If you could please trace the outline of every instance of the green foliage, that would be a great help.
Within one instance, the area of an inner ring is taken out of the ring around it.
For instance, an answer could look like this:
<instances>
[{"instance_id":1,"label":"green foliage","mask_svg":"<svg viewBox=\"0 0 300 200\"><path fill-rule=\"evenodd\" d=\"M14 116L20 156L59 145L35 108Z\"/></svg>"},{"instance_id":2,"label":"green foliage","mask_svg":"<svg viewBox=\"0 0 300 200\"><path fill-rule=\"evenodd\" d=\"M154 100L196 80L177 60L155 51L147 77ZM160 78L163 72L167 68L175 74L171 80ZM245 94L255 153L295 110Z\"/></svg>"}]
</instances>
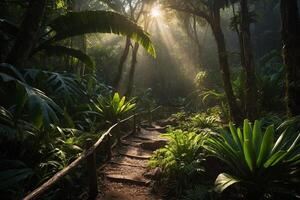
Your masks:
<instances>
[{"instance_id":1,"label":"green foliage","mask_svg":"<svg viewBox=\"0 0 300 200\"><path fill-rule=\"evenodd\" d=\"M210 186L202 185L197 185L190 189L185 191L185 193L181 199L182 200L211 200L216 199L216 198L212 191L212 188L208 187Z\"/></svg>"},{"instance_id":2,"label":"green foliage","mask_svg":"<svg viewBox=\"0 0 300 200\"><path fill-rule=\"evenodd\" d=\"M47 75L47 79L45 84L47 84L47 89L50 90L49 92L55 95L57 99L63 99L66 101L70 102L74 102L75 98L79 98L83 94L82 87L78 82L77 78L72 74L65 73L47 72L43 72Z\"/></svg>"},{"instance_id":3,"label":"green foliage","mask_svg":"<svg viewBox=\"0 0 300 200\"><path fill-rule=\"evenodd\" d=\"M175 115L172 115L176 120L178 122L178 126L175 127L186 131L190 131L198 133L200 133L205 130L209 132L218 130L221 126L221 121L219 113L209 111L211 112L209 113L202 112L200 113L190 114L188 117L187 114L183 112L176 113Z\"/></svg>"},{"instance_id":4,"label":"green foliage","mask_svg":"<svg viewBox=\"0 0 300 200\"><path fill-rule=\"evenodd\" d=\"M8 84L12 84L16 90L16 94L14 94L16 98L14 101L16 101L16 111L19 115L25 105L31 114L31 119L34 125L39 128L39 127L43 126L49 127L50 123L54 123L58 122L57 114L62 112L60 107L50 98L46 96L44 92L38 89L33 87L25 82L24 78L13 66L6 64L0 64L1 68L4 71L0 73L0 77L3 82Z\"/></svg>"},{"instance_id":5,"label":"green foliage","mask_svg":"<svg viewBox=\"0 0 300 200\"><path fill-rule=\"evenodd\" d=\"M202 71L198 72L194 80L194 81L198 88L200 87L204 87L203 86L204 81L207 76L207 75L206 71Z\"/></svg>"},{"instance_id":6,"label":"green foliage","mask_svg":"<svg viewBox=\"0 0 300 200\"><path fill-rule=\"evenodd\" d=\"M95 141L99 136L99 130L98 125L92 123L93 117L86 115L80 115L80 118L76 117L82 110L89 111L88 104L90 99L84 96L84 88L92 87L95 89L99 88L97 83L92 83L86 84L86 80L80 81L73 75L66 73L60 73L35 69L27 69L20 71L8 64L1 64L0 78L1 82L0 90L7 97L2 102L0 109L0 152L1 162L5 160L13 160L17 162L25 163L24 166L29 166L8 169L0 167L0 185L8 188L0 188L0 192L5 199L18 199L24 196L24 193L52 176L52 175L66 166L81 153L85 145L86 139L91 138ZM88 126L80 126L88 121L90 122ZM96 134L93 126L98 128Z\"/></svg>"},{"instance_id":7,"label":"green foliage","mask_svg":"<svg viewBox=\"0 0 300 200\"><path fill-rule=\"evenodd\" d=\"M114 95L109 95L105 97L103 96L99 96L92 105L92 110L100 114L103 119L112 123L116 123L119 119L120 120L127 114L131 111L133 111L136 107L135 99L126 100L126 97L124 96L123 95L122 99L118 93L114 93Z\"/></svg>"},{"instance_id":8,"label":"green foliage","mask_svg":"<svg viewBox=\"0 0 300 200\"><path fill-rule=\"evenodd\" d=\"M91 33L113 33L129 37L140 44L146 49L148 53L154 57L156 56L155 50L148 33L144 32L142 28L121 14L109 11L101 11L91 11L71 12L61 15L50 21L48 25L51 29L51 31L45 28L46 35L41 36L39 45L38 43L36 48L31 52L32 55L42 50L43 50L50 55L63 56L67 55L76 58L86 64L87 67L93 69L94 65L90 57L80 50L54 44L57 42L75 36ZM0 18L0 31L9 36L15 39L17 36L19 31L19 27L8 21Z\"/></svg>"},{"instance_id":9,"label":"green foliage","mask_svg":"<svg viewBox=\"0 0 300 200\"><path fill-rule=\"evenodd\" d=\"M137 95L138 96L137 100L138 106L140 109L147 109L145 110L149 111L153 109L157 106L157 103L154 98L152 92L153 92L151 88L148 88L148 89L142 92Z\"/></svg>"},{"instance_id":10,"label":"green foliage","mask_svg":"<svg viewBox=\"0 0 300 200\"><path fill-rule=\"evenodd\" d=\"M236 15L231 18L230 24L229 26L231 30L235 30L236 28L240 31L241 27L240 29L241 23L241 15L240 10ZM249 23L253 23L257 22L257 18L258 18L257 14L253 11L252 11L248 13L249 17Z\"/></svg>"},{"instance_id":11,"label":"green foliage","mask_svg":"<svg viewBox=\"0 0 300 200\"><path fill-rule=\"evenodd\" d=\"M24 188L26 181L30 181L34 175L34 171L30 168L24 163L20 161L16 160L1 160L0 163L0 186L1 198L8 199L11 194L12 194L19 199L21 199L25 188Z\"/></svg>"},{"instance_id":12,"label":"green foliage","mask_svg":"<svg viewBox=\"0 0 300 200\"><path fill-rule=\"evenodd\" d=\"M68 47L56 45L47 45L49 46L45 46L43 49L48 56L60 56L58 57L66 56L70 56L76 58L86 64L87 67L90 68L91 71L93 71L95 67L93 62L91 58L86 54L79 50L70 48Z\"/></svg>"},{"instance_id":13,"label":"green foliage","mask_svg":"<svg viewBox=\"0 0 300 200\"><path fill-rule=\"evenodd\" d=\"M282 66L277 66L276 71L273 72L269 74L261 74L257 75L257 84L259 91L259 101L261 108L262 111L271 112L280 112L284 110L284 67Z\"/></svg>"},{"instance_id":14,"label":"green foliage","mask_svg":"<svg viewBox=\"0 0 300 200\"><path fill-rule=\"evenodd\" d=\"M193 132L187 132L180 130L169 130L169 132L163 136L168 139L168 143L165 147L155 151L153 156L150 160L149 165L152 167L159 167L163 170L164 181L166 181L170 188L169 187L170 192L174 192L178 196L182 195L183 190L199 177L203 174L204 169L202 165L203 158L202 151L203 142L206 137L206 134L197 134Z\"/></svg>"},{"instance_id":15,"label":"green foliage","mask_svg":"<svg viewBox=\"0 0 300 200\"><path fill-rule=\"evenodd\" d=\"M214 130L218 128L218 123L220 122L220 118L219 120L218 116L208 115L204 113L200 113L190 117L190 120L191 126L198 129L202 129L206 128Z\"/></svg>"},{"instance_id":16,"label":"green foliage","mask_svg":"<svg viewBox=\"0 0 300 200\"><path fill-rule=\"evenodd\" d=\"M147 50L149 54L156 57L155 50L151 41L148 34L142 30L142 28L122 15L115 12L107 11L83 11L79 12L70 12L64 15L62 15L51 21L49 25L54 32L55 30L55 34L52 40L57 41L71 37L88 33L113 33L130 37L132 39L140 44Z\"/></svg>"},{"instance_id":17,"label":"green foliage","mask_svg":"<svg viewBox=\"0 0 300 200\"><path fill-rule=\"evenodd\" d=\"M300 134L295 132L289 127L280 132L279 137L275 140L275 130L273 125L269 125L264 132L261 129L261 122L256 120L252 127L251 123L245 119L243 129L237 128L231 123L229 123L230 132L224 131L219 135L216 135L208 139L205 145L206 149L214 156L225 162L228 168L228 173L221 173L216 180L216 191L221 192L233 184L238 183L248 184L248 190L255 188L259 191L265 192L270 187L276 185L283 186L285 182L299 182L298 178L295 177L298 172L297 168L300 164L299 147Z\"/></svg>"}]
</instances>

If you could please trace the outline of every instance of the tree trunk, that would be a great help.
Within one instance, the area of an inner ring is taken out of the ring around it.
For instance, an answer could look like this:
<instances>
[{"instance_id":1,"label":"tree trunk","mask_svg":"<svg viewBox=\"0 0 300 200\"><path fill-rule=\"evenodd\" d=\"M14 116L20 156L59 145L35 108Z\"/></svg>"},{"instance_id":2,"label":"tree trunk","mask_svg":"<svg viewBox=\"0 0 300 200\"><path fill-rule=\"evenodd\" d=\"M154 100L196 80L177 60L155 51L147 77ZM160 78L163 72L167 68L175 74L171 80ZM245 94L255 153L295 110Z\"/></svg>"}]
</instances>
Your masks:
<instances>
[{"instance_id":1,"label":"tree trunk","mask_svg":"<svg viewBox=\"0 0 300 200\"><path fill-rule=\"evenodd\" d=\"M31 0L25 14L25 17L20 26L20 31L17 38L15 43L10 52L6 60L6 62L20 68L27 61L32 49L35 45L40 27L43 19L46 5L46 0Z\"/></svg>"},{"instance_id":2,"label":"tree trunk","mask_svg":"<svg viewBox=\"0 0 300 200\"><path fill-rule=\"evenodd\" d=\"M137 43L135 43L132 53L131 68L130 66L129 78L126 92L126 96L131 96L133 88L134 82L134 77L137 61L137 55L139 47L139 44Z\"/></svg>"},{"instance_id":3,"label":"tree trunk","mask_svg":"<svg viewBox=\"0 0 300 200\"><path fill-rule=\"evenodd\" d=\"M289 116L294 116L300 114L300 26L298 9L297 0L281 0L281 9L282 31L281 30L282 38L282 44L283 42L282 52L286 73L286 102L287 112Z\"/></svg>"},{"instance_id":4,"label":"tree trunk","mask_svg":"<svg viewBox=\"0 0 300 200\"><path fill-rule=\"evenodd\" d=\"M195 40L194 40L196 44L198 52L198 65L201 69L203 66L203 64L202 61L203 63L202 52L203 54L202 50L203 48L200 41L198 36L197 25L196 17L193 14L193 31Z\"/></svg>"},{"instance_id":5,"label":"tree trunk","mask_svg":"<svg viewBox=\"0 0 300 200\"><path fill-rule=\"evenodd\" d=\"M236 33L239 41L240 53L241 66L245 66L245 60L244 51L242 50L244 45L243 46L243 41L241 35L239 27L239 24L237 23L232 24L234 25L234 30ZM241 108L244 113L246 113L245 102L245 91L243 91L243 92L239 98L240 98L240 101L242 108ZM233 16L236 18L238 17L235 10L235 5L233 2L232 5ZM241 70L241 73L245 73L244 69L242 72Z\"/></svg>"},{"instance_id":6,"label":"tree trunk","mask_svg":"<svg viewBox=\"0 0 300 200\"><path fill-rule=\"evenodd\" d=\"M188 19L184 21L184 24L186 32L192 43L196 51L196 53L192 56L194 57L198 58L196 59L194 64L196 67L197 65L199 69L202 69L203 66L202 61L203 61L202 56L202 48L203 50L201 43L199 39L197 27L197 22L196 15L192 15L192 24L189 16Z\"/></svg>"},{"instance_id":7,"label":"tree trunk","mask_svg":"<svg viewBox=\"0 0 300 200\"><path fill-rule=\"evenodd\" d=\"M71 38L71 47L77 49L81 50L82 52L86 53L87 49L86 40L86 35L80 35ZM72 11L76 11L76 12L84 10L84 3L87 3L83 0L75 0L71 2L70 3L70 10ZM75 65L75 69L76 73L80 76L83 76L85 72L85 65L82 63L77 63L76 67Z\"/></svg>"},{"instance_id":8,"label":"tree trunk","mask_svg":"<svg viewBox=\"0 0 300 200\"><path fill-rule=\"evenodd\" d=\"M211 24L212 29L217 45L218 54L219 60L220 70L222 77L225 94L228 102L230 114L232 118L236 123L240 123L243 119L243 114L238 105L235 96L233 92L230 76L230 72L229 67L227 53L224 35L221 28L220 21L220 13L219 9L216 9L212 14L212 20L210 24Z\"/></svg>"},{"instance_id":9,"label":"tree trunk","mask_svg":"<svg viewBox=\"0 0 300 200\"><path fill-rule=\"evenodd\" d=\"M250 33L250 18L248 8L248 4L247 0L242 0L240 1L241 11L241 16L240 33L241 41L240 39L241 45L240 44L241 50L241 56L243 56L242 61L243 68L245 69L246 79L245 85L246 87L245 96L245 100L246 114L247 118L253 121L257 116L257 94L255 71L255 67L254 63L253 58Z\"/></svg>"},{"instance_id":10,"label":"tree trunk","mask_svg":"<svg viewBox=\"0 0 300 200\"><path fill-rule=\"evenodd\" d=\"M131 41L129 37L127 37L126 40L125 47L122 55L120 59L120 61L118 67L117 75L114 80L113 85L117 91L119 89L119 85L121 81L124 65L126 61L128 56L131 43Z\"/></svg>"}]
</instances>

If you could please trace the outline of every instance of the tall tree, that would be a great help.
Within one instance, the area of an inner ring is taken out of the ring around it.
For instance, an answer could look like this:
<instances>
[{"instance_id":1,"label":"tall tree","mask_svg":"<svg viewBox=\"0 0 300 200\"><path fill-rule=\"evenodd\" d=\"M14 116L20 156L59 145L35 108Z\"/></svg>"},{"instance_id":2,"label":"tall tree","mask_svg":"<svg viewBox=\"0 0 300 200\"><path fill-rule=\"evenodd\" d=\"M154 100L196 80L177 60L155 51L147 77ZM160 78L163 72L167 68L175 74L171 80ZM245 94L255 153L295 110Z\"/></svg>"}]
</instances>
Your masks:
<instances>
[{"instance_id":1,"label":"tall tree","mask_svg":"<svg viewBox=\"0 0 300 200\"><path fill-rule=\"evenodd\" d=\"M207 21L211 28L216 41L218 54L219 64L220 70L222 77L223 85L227 100L229 106L230 114L233 120L238 123L241 122L244 117L244 115L238 104L232 88L229 65L226 46L225 38L221 26L221 21L220 10L226 5L226 1L218 0L211 1L207 2L208 1L202 1L187 0L183 1L169 1L169 7L178 11L187 12L202 18Z\"/></svg>"},{"instance_id":2,"label":"tall tree","mask_svg":"<svg viewBox=\"0 0 300 200\"><path fill-rule=\"evenodd\" d=\"M193 65L200 67L198 68L202 68L203 66L203 57L202 55L203 47L200 40L198 33L198 26L203 26L203 21L201 25L201 23L198 17L194 15L191 15L187 13L180 13L180 16L178 16L180 19L184 19L182 21L184 30L187 34L189 37L189 38L194 46L195 50L196 49L194 57L195 57L198 59L194 62L197 62Z\"/></svg>"},{"instance_id":3,"label":"tall tree","mask_svg":"<svg viewBox=\"0 0 300 200\"><path fill-rule=\"evenodd\" d=\"M81 36L76 36L71 38L70 42L71 42L70 46L73 48L78 49L84 53L86 53L87 48L86 41L86 35L79 35ZM84 7L86 7L88 3L88 1L82 0L71 0L73 1L69 2L68 1L70 9L68 10L77 12L85 10L84 9ZM75 66L69 66L76 70L74 71L79 75L84 75L85 71L85 66L80 64L78 61ZM68 61L72 61L71 57L68 57ZM68 62L70 63L73 64L72 62Z\"/></svg>"},{"instance_id":4,"label":"tall tree","mask_svg":"<svg viewBox=\"0 0 300 200\"><path fill-rule=\"evenodd\" d=\"M133 21L137 23L142 13L144 8L145 0L140 0L136 1L132 0L126 0L122 2L118 0L112 0L108 1L108 0L105 2L110 2L109 6L115 10L122 13L127 16ZM121 85L122 75L124 70L124 66L127 60L130 51L130 47L133 47L131 39L127 37L125 43L123 51L119 61L119 64L117 70L117 74L113 82L113 86L114 86L116 90L121 90L120 83Z\"/></svg>"},{"instance_id":5,"label":"tall tree","mask_svg":"<svg viewBox=\"0 0 300 200\"><path fill-rule=\"evenodd\" d=\"M282 28L281 32L282 36L282 53L286 71L286 103L288 115L293 116L300 114L300 24L299 15L298 4L297 0L281 0L281 12Z\"/></svg>"},{"instance_id":6,"label":"tall tree","mask_svg":"<svg viewBox=\"0 0 300 200\"><path fill-rule=\"evenodd\" d=\"M255 66L253 58L253 54L252 50L251 41L250 24L251 20L248 8L248 0L240 0L240 8L241 6L240 15L240 41L241 61L243 67L245 71L246 77L245 84L246 88L245 95L245 103L246 117L251 120L255 120L257 116L257 91L255 77Z\"/></svg>"},{"instance_id":7,"label":"tall tree","mask_svg":"<svg viewBox=\"0 0 300 200\"><path fill-rule=\"evenodd\" d=\"M128 79L127 87L126 92L125 91L126 96L131 96L133 90L134 80L134 76L136 69L137 59L137 55L139 47L139 44L137 43L135 43L132 53L131 63L130 68Z\"/></svg>"},{"instance_id":8,"label":"tall tree","mask_svg":"<svg viewBox=\"0 0 300 200\"><path fill-rule=\"evenodd\" d=\"M124 49L120 58L120 61L119 62L117 74L114 80L113 85L117 90L119 87L120 82L122 77L124 66L128 56L130 49L131 43L131 39L128 37L127 36L125 44Z\"/></svg>"},{"instance_id":9,"label":"tall tree","mask_svg":"<svg viewBox=\"0 0 300 200\"><path fill-rule=\"evenodd\" d=\"M145 7L150 8L152 4L150 3L147 4L147 1L142 0L135 3L134 7L131 3L133 3L129 0L130 1L130 17L137 23L139 22L143 14L144 28L144 30L147 30L149 22L149 12L146 11ZM139 44L135 42L135 43L132 50L131 61L129 72L128 79L126 87L125 94L127 96L131 96L133 90L134 82L134 77L136 69L137 59L138 51L140 46Z\"/></svg>"},{"instance_id":10,"label":"tall tree","mask_svg":"<svg viewBox=\"0 0 300 200\"><path fill-rule=\"evenodd\" d=\"M42 22L44 16L46 4L46 0L30 0L24 16L25 16L20 26L20 30L16 41L7 57L6 62L14 65L18 67L19 67L25 64L30 54L32 49L33 49L39 32L40 26Z\"/></svg>"}]
</instances>

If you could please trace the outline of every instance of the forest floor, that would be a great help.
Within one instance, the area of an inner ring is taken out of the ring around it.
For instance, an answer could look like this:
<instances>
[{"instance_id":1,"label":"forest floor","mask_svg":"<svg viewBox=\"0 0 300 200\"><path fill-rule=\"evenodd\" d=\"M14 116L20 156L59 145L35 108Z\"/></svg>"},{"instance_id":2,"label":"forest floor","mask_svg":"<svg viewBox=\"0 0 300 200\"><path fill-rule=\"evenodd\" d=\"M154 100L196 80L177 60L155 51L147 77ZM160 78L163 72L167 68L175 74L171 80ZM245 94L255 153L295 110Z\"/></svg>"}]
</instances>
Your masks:
<instances>
[{"instance_id":1,"label":"forest floor","mask_svg":"<svg viewBox=\"0 0 300 200\"><path fill-rule=\"evenodd\" d=\"M100 172L100 178L102 183L99 189L102 193L97 198L97 200L159 200L162 199L151 191L151 186L157 172L148 168L148 162L154 150L158 149L166 144L166 139L161 138L160 136L164 129L159 126L154 124L153 126L146 126L136 133L122 139L121 143L118 147L114 149L112 159Z\"/></svg>"}]
</instances>

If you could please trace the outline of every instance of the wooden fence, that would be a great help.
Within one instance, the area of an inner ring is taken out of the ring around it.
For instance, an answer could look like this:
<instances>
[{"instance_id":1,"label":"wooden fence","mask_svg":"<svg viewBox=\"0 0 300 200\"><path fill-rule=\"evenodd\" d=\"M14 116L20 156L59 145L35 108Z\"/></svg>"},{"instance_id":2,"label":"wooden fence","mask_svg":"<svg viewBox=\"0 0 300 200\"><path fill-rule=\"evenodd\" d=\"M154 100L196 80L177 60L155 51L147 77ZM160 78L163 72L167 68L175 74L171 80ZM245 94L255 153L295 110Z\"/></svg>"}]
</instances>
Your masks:
<instances>
[{"instance_id":1,"label":"wooden fence","mask_svg":"<svg viewBox=\"0 0 300 200\"><path fill-rule=\"evenodd\" d=\"M89 199L93 199L97 196L98 192L97 171L95 156L97 150L101 144L105 141L109 141L112 135L112 131L121 124L130 120L133 119L133 128L134 128L133 132L135 132L137 127L138 127L140 122L137 122L137 117L140 117L143 113L149 114L149 112L140 112L120 121L112 126L93 144L92 141L87 141L86 150L76 159L72 162L66 167L57 173L48 180L41 185L22 199L25 200L31 200L35 199L39 197L56 183L60 180L66 175L86 160L87 166L87 170L89 178ZM155 111L160 108L160 106L150 111L151 115ZM108 146L109 150L110 153L110 146Z\"/></svg>"}]
</instances>

